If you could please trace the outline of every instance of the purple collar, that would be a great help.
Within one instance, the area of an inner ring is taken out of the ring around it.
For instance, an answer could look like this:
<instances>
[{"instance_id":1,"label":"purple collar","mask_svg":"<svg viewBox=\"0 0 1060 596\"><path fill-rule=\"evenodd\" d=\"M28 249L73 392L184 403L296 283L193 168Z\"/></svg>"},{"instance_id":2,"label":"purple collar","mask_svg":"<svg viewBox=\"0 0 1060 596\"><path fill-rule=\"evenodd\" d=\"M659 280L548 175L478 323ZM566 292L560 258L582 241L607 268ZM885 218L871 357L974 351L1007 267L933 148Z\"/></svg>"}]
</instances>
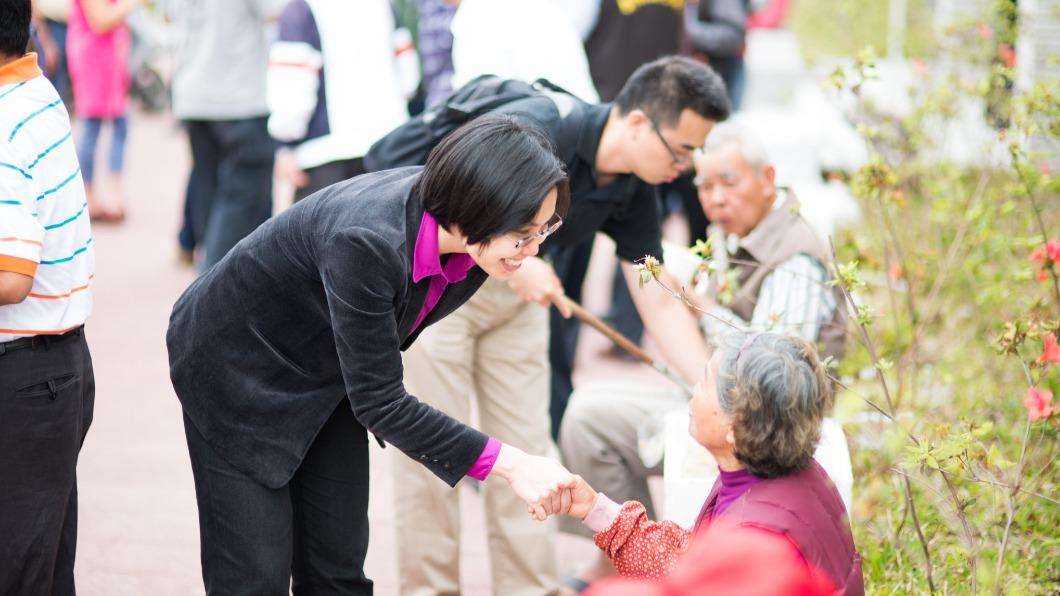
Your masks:
<instances>
[{"instance_id":1,"label":"purple collar","mask_svg":"<svg viewBox=\"0 0 1060 596\"><path fill-rule=\"evenodd\" d=\"M440 275L447 283L456 283L465 279L468 271L475 266L474 260L466 253L451 254L444 267L442 267L438 241L438 223L430 214L425 211L421 220L414 249L412 273L412 280L417 283L426 277Z\"/></svg>"},{"instance_id":2,"label":"purple collar","mask_svg":"<svg viewBox=\"0 0 1060 596\"><path fill-rule=\"evenodd\" d=\"M713 512L711 517L716 518L721 515L753 486L762 480L745 469L729 472L719 469L719 478L721 485Z\"/></svg>"}]
</instances>

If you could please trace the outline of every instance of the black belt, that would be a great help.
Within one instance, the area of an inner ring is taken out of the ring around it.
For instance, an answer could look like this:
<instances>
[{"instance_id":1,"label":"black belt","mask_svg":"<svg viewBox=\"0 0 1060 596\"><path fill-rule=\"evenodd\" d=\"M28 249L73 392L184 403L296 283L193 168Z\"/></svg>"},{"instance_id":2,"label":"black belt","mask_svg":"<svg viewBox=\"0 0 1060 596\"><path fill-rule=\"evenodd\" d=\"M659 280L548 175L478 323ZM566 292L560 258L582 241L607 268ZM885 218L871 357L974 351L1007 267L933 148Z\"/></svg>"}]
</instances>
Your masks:
<instances>
[{"instance_id":1,"label":"black belt","mask_svg":"<svg viewBox=\"0 0 1060 596\"><path fill-rule=\"evenodd\" d=\"M0 342L0 357L10 351L27 348L32 349L39 347L43 347L47 349L50 345L56 344L73 338L80 337L83 333L83 325L62 334L54 335L39 335L21 338L6 342Z\"/></svg>"}]
</instances>

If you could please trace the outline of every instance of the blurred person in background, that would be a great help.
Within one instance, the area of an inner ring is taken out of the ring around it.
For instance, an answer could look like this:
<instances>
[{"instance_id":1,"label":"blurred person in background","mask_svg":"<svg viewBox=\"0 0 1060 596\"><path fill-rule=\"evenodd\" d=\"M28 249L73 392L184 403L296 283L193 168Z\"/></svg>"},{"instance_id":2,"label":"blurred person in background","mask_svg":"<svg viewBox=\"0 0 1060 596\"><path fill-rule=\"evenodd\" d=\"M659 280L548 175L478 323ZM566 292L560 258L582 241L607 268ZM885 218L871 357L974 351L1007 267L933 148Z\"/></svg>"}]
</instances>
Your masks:
<instances>
[{"instance_id":1,"label":"blurred person in background","mask_svg":"<svg viewBox=\"0 0 1060 596\"><path fill-rule=\"evenodd\" d=\"M740 109L745 80L743 55L745 51L746 25L752 6L751 0L691 0L686 4L684 24L685 37L693 57L707 62L725 81L734 112Z\"/></svg>"},{"instance_id":2,"label":"blurred person in background","mask_svg":"<svg viewBox=\"0 0 1060 596\"><path fill-rule=\"evenodd\" d=\"M45 69L45 74L52 82L69 111L73 106L66 51L66 40L68 23L71 10L71 0L33 0L34 13L43 21L44 28L55 45L48 48L55 55L47 58L49 63Z\"/></svg>"},{"instance_id":3,"label":"blurred person in background","mask_svg":"<svg viewBox=\"0 0 1060 596\"><path fill-rule=\"evenodd\" d=\"M454 86L460 87L481 74L493 74L503 78L531 82L543 77L586 102L595 103L600 100L591 77L585 51L577 31L556 0L459 0L459 8L452 22L453 46Z\"/></svg>"},{"instance_id":4,"label":"blurred person in background","mask_svg":"<svg viewBox=\"0 0 1060 596\"><path fill-rule=\"evenodd\" d=\"M419 68L410 33L406 28L397 26L393 10L388 0L363 0L353 3L342 0L291 0L280 17L278 38L271 46L267 85L270 135L283 144L277 156L277 172L295 187L295 202L334 183L365 173L362 157L374 141L408 119L407 103L419 82Z\"/></svg>"},{"instance_id":5,"label":"blurred person in background","mask_svg":"<svg viewBox=\"0 0 1060 596\"><path fill-rule=\"evenodd\" d=\"M679 53L684 0L641 0L634 2L618 0L557 0L583 40L594 84L602 101L613 101L633 72L641 65L663 56Z\"/></svg>"},{"instance_id":6,"label":"blurred person in background","mask_svg":"<svg viewBox=\"0 0 1060 596\"><path fill-rule=\"evenodd\" d=\"M172 88L174 115L183 122L190 142L192 166L185 198L184 221L178 237L180 260L192 265L197 247L204 249L200 268L205 271L222 259L234 245L271 216L274 143L267 129L268 112L266 85L269 51L266 26L279 16L288 0L168 0L167 9L177 34L176 66Z\"/></svg>"},{"instance_id":7,"label":"blurred person in background","mask_svg":"<svg viewBox=\"0 0 1060 596\"><path fill-rule=\"evenodd\" d=\"M419 51L422 62L422 87L425 107L429 107L448 96L453 90L452 80L453 70L452 52L453 38L451 31L451 22L456 12L458 0L418 0L418 33Z\"/></svg>"},{"instance_id":8,"label":"blurred person in background","mask_svg":"<svg viewBox=\"0 0 1060 596\"><path fill-rule=\"evenodd\" d=\"M78 158L81 164L91 219L107 222L118 222L125 218L125 208L121 176L124 165L124 152L128 126L126 114L129 85L128 62L131 40L124 18L143 0L72 0L67 36L67 55L80 134L77 145ZM103 123L110 123L112 135L108 155L108 163L111 182L109 193L97 193L94 185L96 181L95 153Z\"/></svg>"},{"instance_id":9,"label":"blurred person in background","mask_svg":"<svg viewBox=\"0 0 1060 596\"><path fill-rule=\"evenodd\" d=\"M95 258L85 192L71 133L69 116L53 85L43 76L34 53L25 53L30 36L31 0L0 0L0 183L0 594L18 596L73 595L78 513L76 464L93 415L95 385L92 361L82 328L92 311Z\"/></svg>"}]
</instances>

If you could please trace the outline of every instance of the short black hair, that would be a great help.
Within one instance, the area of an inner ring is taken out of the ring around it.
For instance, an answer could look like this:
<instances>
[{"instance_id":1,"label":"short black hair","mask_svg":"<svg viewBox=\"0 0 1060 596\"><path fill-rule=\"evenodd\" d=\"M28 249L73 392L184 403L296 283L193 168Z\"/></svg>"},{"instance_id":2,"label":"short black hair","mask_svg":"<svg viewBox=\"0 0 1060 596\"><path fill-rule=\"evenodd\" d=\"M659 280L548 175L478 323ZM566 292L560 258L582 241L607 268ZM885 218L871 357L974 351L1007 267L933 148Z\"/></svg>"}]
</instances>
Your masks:
<instances>
[{"instance_id":1,"label":"short black hair","mask_svg":"<svg viewBox=\"0 0 1060 596\"><path fill-rule=\"evenodd\" d=\"M689 109L708 120L719 122L729 117L731 110L725 85L721 77L705 64L683 56L665 56L637 68L624 85L613 103L621 115L625 115L635 109L640 109L649 115L659 126L674 126L685 109Z\"/></svg>"},{"instance_id":2,"label":"short black hair","mask_svg":"<svg viewBox=\"0 0 1060 596\"><path fill-rule=\"evenodd\" d=\"M0 0L0 55L19 57L26 53L30 37L31 9L31 0Z\"/></svg>"},{"instance_id":3,"label":"short black hair","mask_svg":"<svg viewBox=\"0 0 1060 596\"><path fill-rule=\"evenodd\" d=\"M455 225L470 244L486 242L497 236L524 229L532 223L548 193L555 187L558 191L557 212L564 214L569 203L569 186L563 164L556 156L549 138L534 125L521 122L509 115L485 114L460 127L446 137L430 152L423 171L415 187L424 209L434 217L442 227L452 230Z\"/></svg>"}]
</instances>

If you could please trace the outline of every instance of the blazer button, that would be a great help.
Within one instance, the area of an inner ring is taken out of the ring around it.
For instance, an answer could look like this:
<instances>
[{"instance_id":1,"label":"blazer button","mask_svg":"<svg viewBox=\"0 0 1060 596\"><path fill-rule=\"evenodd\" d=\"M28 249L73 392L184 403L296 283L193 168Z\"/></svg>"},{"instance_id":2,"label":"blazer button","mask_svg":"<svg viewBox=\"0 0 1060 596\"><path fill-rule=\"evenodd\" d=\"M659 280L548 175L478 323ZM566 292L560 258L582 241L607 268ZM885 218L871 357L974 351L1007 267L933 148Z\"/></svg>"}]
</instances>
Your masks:
<instances>
[{"instance_id":1,"label":"blazer button","mask_svg":"<svg viewBox=\"0 0 1060 596\"><path fill-rule=\"evenodd\" d=\"M451 470L452 466L450 465L452 464L446 463L443 465L443 469L447 471Z\"/></svg>"},{"instance_id":2,"label":"blazer button","mask_svg":"<svg viewBox=\"0 0 1060 596\"><path fill-rule=\"evenodd\" d=\"M419 456L419 459L422 461L426 461L428 458L429 457L425 454L423 454Z\"/></svg>"}]
</instances>

